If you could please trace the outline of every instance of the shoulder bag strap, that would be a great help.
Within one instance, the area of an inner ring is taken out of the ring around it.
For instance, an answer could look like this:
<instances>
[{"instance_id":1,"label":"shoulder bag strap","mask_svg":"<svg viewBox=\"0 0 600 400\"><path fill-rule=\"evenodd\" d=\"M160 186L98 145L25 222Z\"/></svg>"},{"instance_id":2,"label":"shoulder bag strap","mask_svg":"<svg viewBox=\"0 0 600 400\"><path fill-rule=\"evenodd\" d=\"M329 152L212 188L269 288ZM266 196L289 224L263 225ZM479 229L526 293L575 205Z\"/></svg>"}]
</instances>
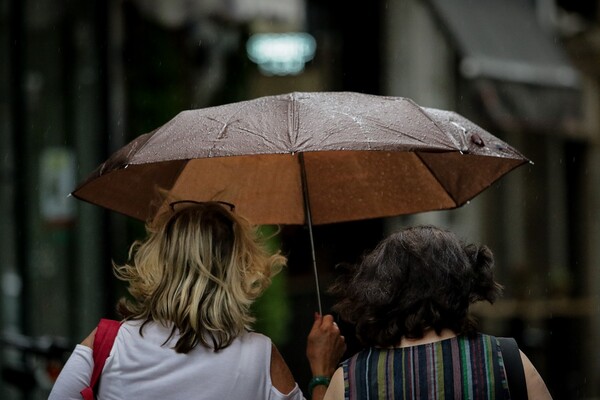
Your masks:
<instances>
[{"instance_id":1,"label":"shoulder bag strap","mask_svg":"<svg viewBox=\"0 0 600 400\"><path fill-rule=\"evenodd\" d=\"M526 400L528 399L526 382L524 370L518 346L514 338L497 337L499 342L504 362L510 394L512 400Z\"/></svg>"},{"instance_id":2,"label":"shoulder bag strap","mask_svg":"<svg viewBox=\"0 0 600 400\"><path fill-rule=\"evenodd\" d=\"M115 320L101 319L98 325L93 346L93 355L94 367L90 381L90 385L80 392L84 400L94 400L94 389L101 374L106 361L109 355L120 326L120 322Z\"/></svg>"}]
</instances>

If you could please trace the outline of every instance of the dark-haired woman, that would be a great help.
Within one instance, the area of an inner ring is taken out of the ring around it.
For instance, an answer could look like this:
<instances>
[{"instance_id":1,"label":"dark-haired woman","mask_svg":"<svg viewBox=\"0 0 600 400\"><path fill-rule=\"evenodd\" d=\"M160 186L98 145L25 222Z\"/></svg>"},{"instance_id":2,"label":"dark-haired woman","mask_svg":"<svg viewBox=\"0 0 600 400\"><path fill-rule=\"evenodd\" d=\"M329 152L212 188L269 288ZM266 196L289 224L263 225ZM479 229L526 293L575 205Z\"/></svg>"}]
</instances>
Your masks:
<instances>
[{"instance_id":1,"label":"dark-haired woman","mask_svg":"<svg viewBox=\"0 0 600 400\"><path fill-rule=\"evenodd\" d=\"M511 399L503 357L497 338L477 332L474 321L468 314L469 305L482 300L493 303L501 292L501 286L493 279L493 255L488 247L462 243L453 233L431 226L421 226L406 229L392 235L384 240L354 268L331 287L330 292L339 299L334 308L343 319L355 325L357 337L366 348L344 362L334 375L325 398L332 400L350 399ZM540 375L525 355L520 352L526 380L526 391L530 399L551 399L550 395Z\"/></svg>"}]
</instances>

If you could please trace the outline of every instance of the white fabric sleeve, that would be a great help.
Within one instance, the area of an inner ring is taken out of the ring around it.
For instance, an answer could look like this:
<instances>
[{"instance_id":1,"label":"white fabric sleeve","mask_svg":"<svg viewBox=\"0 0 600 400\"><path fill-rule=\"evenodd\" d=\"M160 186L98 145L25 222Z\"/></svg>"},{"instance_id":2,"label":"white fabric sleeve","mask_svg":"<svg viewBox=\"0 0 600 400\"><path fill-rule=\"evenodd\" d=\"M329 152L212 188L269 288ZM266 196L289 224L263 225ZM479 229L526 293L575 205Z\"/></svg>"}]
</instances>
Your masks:
<instances>
[{"instance_id":1,"label":"white fabric sleeve","mask_svg":"<svg viewBox=\"0 0 600 400\"><path fill-rule=\"evenodd\" d=\"M80 393L85 387L89 386L94 364L93 359L93 353L92 349L86 346L78 344L62 369L55 383L49 396L48 400L81 400L82 398Z\"/></svg>"},{"instance_id":2,"label":"white fabric sleeve","mask_svg":"<svg viewBox=\"0 0 600 400\"><path fill-rule=\"evenodd\" d=\"M269 400L305 400L304 396L297 383L294 388L289 394L285 395L280 392L273 386L272 386L270 391Z\"/></svg>"}]
</instances>

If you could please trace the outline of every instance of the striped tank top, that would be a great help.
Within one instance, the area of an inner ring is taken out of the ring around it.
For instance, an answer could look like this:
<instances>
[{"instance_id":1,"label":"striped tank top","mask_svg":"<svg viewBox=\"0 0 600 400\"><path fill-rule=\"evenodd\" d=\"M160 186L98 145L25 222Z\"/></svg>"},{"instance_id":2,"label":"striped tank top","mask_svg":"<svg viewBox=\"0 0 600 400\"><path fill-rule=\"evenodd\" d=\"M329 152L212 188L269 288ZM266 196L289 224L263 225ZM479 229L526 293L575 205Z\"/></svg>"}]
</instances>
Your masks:
<instances>
[{"instance_id":1,"label":"striped tank top","mask_svg":"<svg viewBox=\"0 0 600 400\"><path fill-rule=\"evenodd\" d=\"M510 399L502 355L498 341L495 337L481 334L470 336L459 336L432 343L402 348L367 348L342 363L345 383L345 400L418 399L422 400L445 399L462 399L479 400Z\"/></svg>"}]
</instances>

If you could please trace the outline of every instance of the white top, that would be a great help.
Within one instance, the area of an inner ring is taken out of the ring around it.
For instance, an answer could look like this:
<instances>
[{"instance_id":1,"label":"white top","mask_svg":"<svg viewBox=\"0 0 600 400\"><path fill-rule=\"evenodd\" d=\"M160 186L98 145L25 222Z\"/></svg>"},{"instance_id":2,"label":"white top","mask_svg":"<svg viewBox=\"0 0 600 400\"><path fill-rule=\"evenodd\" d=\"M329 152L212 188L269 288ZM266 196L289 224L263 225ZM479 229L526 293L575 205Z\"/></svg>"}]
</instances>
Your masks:
<instances>
[{"instance_id":1,"label":"white top","mask_svg":"<svg viewBox=\"0 0 600 400\"><path fill-rule=\"evenodd\" d=\"M159 400L172 399L193 399L212 400L216 399L241 400L257 399L288 400L299 400L304 399L298 385L286 396L271 385L270 368L272 343L268 337L257 333L246 333L235 339L231 345L217 353L200 345L187 354L176 353L173 349L176 337L164 344L171 330L153 322L144 327L142 338L139 334L139 323L128 321L121 326L102 373L98 400L135 399ZM77 345L55 384L48 400L81 400L80 391L89 384L93 367L92 349L82 345Z\"/></svg>"}]
</instances>

